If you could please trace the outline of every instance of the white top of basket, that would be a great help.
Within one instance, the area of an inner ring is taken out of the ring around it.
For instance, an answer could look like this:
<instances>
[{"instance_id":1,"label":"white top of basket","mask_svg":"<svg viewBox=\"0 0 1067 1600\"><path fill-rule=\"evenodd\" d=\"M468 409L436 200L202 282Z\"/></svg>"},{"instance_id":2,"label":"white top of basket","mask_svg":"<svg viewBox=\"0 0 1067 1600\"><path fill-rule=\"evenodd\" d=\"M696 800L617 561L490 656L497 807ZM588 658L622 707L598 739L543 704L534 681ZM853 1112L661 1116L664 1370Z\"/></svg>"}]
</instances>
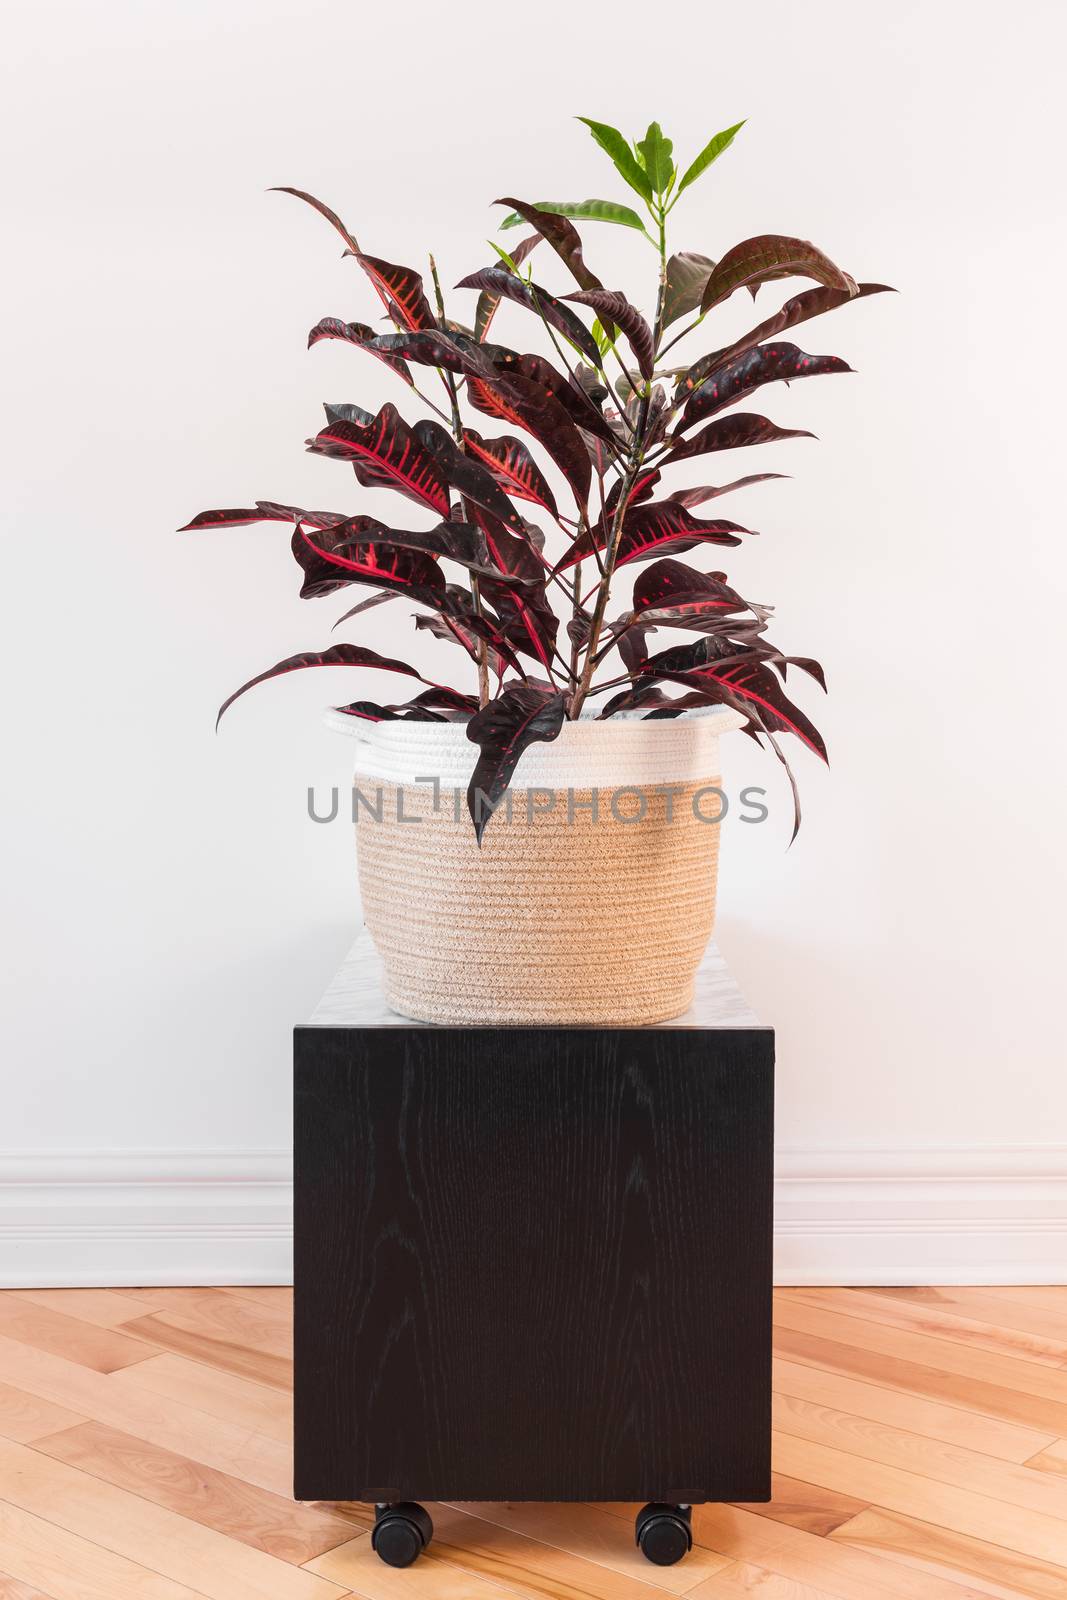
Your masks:
<instances>
[{"instance_id":1,"label":"white top of basket","mask_svg":"<svg viewBox=\"0 0 1067 1600\"><path fill-rule=\"evenodd\" d=\"M744 714L719 706L697 709L672 719L647 720L642 713L623 713L602 722L591 716L565 722L555 741L531 743L520 757L511 788L583 789L710 781L719 775L718 737L745 725ZM437 780L445 786L467 786L479 753L461 723L390 721L375 723L333 710L324 713L327 726L356 740L355 772L362 777L396 783Z\"/></svg>"}]
</instances>

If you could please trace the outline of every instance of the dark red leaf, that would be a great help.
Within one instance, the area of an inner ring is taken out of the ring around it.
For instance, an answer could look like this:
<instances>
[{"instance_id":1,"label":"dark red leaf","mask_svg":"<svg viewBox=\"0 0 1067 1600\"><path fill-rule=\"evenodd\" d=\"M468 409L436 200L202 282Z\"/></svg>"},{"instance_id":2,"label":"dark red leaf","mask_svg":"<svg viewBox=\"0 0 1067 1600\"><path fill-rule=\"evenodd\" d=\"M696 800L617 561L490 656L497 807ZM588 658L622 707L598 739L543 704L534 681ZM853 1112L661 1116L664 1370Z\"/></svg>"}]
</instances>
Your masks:
<instances>
[{"instance_id":1,"label":"dark red leaf","mask_svg":"<svg viewBox=\"0 0 1067 1600\"><path fill-rule=\"evenodd\" d=\"M371 516L359 515L330 530L329 558L336 556L347 558L351 550L358 549L364 559L370 546L384 546L421 552L434 558L450 560L478 574L493 577L499 576L497 569L490 563L476 528L468 522L453 520L445 521L428 530L401 530L385 526Z\"/></svg>"},{"instance_id":2,"label":"dark red leaf","mask_svg":"<svg viewBox=\"0 0 1067 1600\"><path fill-rule=\"evenodd\" d=\"M761 415L750 413L738 413L715 420L690 439L675 440L663 461L671 462L721 450L749 446L793 438L813 438L813 434L806 430L782 429Z\"/></svg>"},{"instance_id":3,"label":"dark red leaf","mask_svg":"<svg viewBox=\"0 0 1067 1600\"><path fill-rule=\"evenodd\" d=\"M477 503L518 535L525 537L525 524L508 499L497 478L482 462L459 448L447 430L432 420L422 420L415 424L413 431L420 444L432 455L448 485L464 497Z\"/></svg>"},{"instance_id":4,"label":"dark red leaf","mask_svg":"<svg viewBox=\"0 0 1067 1600\"><path fill-rule=\"evenodd\" d=\"M584 506L587 501L591 477L589 456L576 426L558 400L538 382L514 372L489 379L469 377L467 381L468 398L475 409L529 431L542 443L568 481L579 503Z\"/></svg>"},{"instance_id":5,"label":"dark red leaf","mask_svg":"<svg viewBox=\"0 0 1067 1600\"><path fill-rule=\"evenodd\" d=\"M595 288L563 297L569 301L574 301L588 306L596 312L602 324L617 324L626 336L643 377L650 381L654 367L654 343L652 331L647 322L621 292Z\"/></svg>"},{"instance_id":6,"label":"dark red leaf","mask_svg":"<svg viewBox=\"0 0 1067 1600\"><path fill-rule=\"evenodd\" d=\"M846 303L882 292L894 292L889 286L871 283L861 283L854 294L845 289L821 287L805 291L786 301L781 310L727 348L703 358L695 364L680 382L678 388L679 395L691 393L703 380L713 368L739 357L756 346L786 330Z\"/></svg>"},{"instance_id":7,"label":"dark red leaf","mask_svg":"<svg viewBox=\"0 0 1067 1600\"><path fill-rule=\"evenodd\" d=\"M732 491L761 482L784 478L788 476L780 473L766 473L745 476L721 486L707 485L676 491L667 498L690 509Z\"/></svg>"},{"instance_id":8,"label":"dark red leaf","mask_svg":"<svg viewBox=\"0 0 1067 1600\"><path fill-rule=\"evenodd\" d=\"M601 282L584 262L582 241L575 226L565 216L543 210L534 205L511 198L503 198L493 203L509 206L529 223L545 239L567 266L581 289L597 289L602 287ZM518 257L513 253L512 258L518 262Z\"/></svg>"},{"instance_id":9,"label":"dark red leaf","mask_svg":"<svg viewBox=\"0 0 1067 1600\"><path fill-rule=\"evenodd\" d=\"M740 661L732 649L726 659L714 659L721 648L731 649L728 642L705 638L690 646L678 647L649 658L644 671L646 676L672 681L755 711L761 725L773 732L793 732L825 762L827 758L825 744L819 732L805 715L787 699L778 679L755 650Z\"/></svg>"},{"instance_id":10,"label":"dark red leaf","mask_svg":"<svg viewBox=\"0 0 1067 1600\"><path fill-rule=\"evenodd\" d=\"M377 542L357 546L349 545L340 553L334 547L338 529L325 530L316 541L298 525L292 540L293 555L305 574L301 598L312 598L331 592L349 583L364 583L403 593L420 603L433 606L443 603L445 592L444 575L434 559L426 553Z\"/></svg>"},{"instance_id":11,"label":"dark red leaf","mask_svg":"<svg viewBox=\"0 0 1067 1600\"><path fill-rule=\"evenodd\" d=\"M735 546L742 542L738 535L753 531L729 521L719 520L709 521L695 517L679 503L668 500L632 507L626 515L617 550L615 564L617 568L632 562L650 559L669 550L680 553L703 544ZM576 553L577 542L558 565L557 570L564 570L582 556Z\"/></svg>"},{"instance_id":12,"label":"dark red leaf","mask_svg":"<svg viewBox=\"0 0 1067 1600\"><path fill-rule=\"evenodd\" d=\"M437 322L424 291L422 277L412 269L356 252L356 258L404 326L410 330L437 328Z\"/></svg>"},{"instance_id":13,"label":"dark red leaf","mask_svg":"<svg viewBox=\"0 0 1067 1600\"><path fill-rule=\"evenodd\" d=\"M484 643L488 649L490 670L499 678L507 665L521 673L522 669L512 648L508 645L494 619L476 613L470 591L449 583L443 602L434 615L415 615L415 629L428 631L437 638L460 645L473 661L479 661L479 644Z\"/></svg>"},{"instance_id":14,"label":"dark red leaf","mask_svg":"<svg viewBox=\"0 0 1067 1600\"><path fill-rule=\"evenodd\" d=\"M366 485L391 487L447 517L450 509L447 490L435 461L418 443L411 431L392 405L387 403L368 426L339 420L320 432L308 447L314 453L352 462L360 481Z\"/></svg>"},{"instance_id":15,"label":"dark red leaf","mask_svg":"<svg viewBox=\"0 0 1067 1600\"><path fill-rule=\"evenodd\" d=\"M345 226L337 214L315 197L303 191L285 186L275 186L274 192L284 192L301 199L321 214L337 231L347 246L346 254L351 254L358 260L362 260L359 244L355 237ZM369 276L377 294L394 322L398 320L398 314L390 297L376 277L367 268Z\"/></svg>"},{"instance_id":16,"label":"dark red leaf","mask_svg":"<svg viewBox=\"0 0 1067 1600\"><path fill-rule=\"evenodd\" d=\"M500 297L483 290L479 295L476 307L474 337L480 341L484 340L500 303ZM518 267L541 241L541 233L535 233L520 241L510 253L513 261Z\"/></svg>"},{"instance_id":17,"label":"dark red leaf","mask_svg":"<svg viewBox=\"0 0 1067 1600\"><path fill-rule=\"evenodd\" d=\"M380 656L374 651L365 647L349 644L340 644L322 652L305 652L287 658L247 682L227 699L220 708L216 726L225 712L237 699L251 688L267 680L304 668L330 666L363 666L402 674L426 683L426 679L412 667L400 661Z\"/></svg>"},{"instance_id":18,"label":"dark red leaf","mask_svg":"<svg viewBox=\"0 0 1067 1600\"><path fill-rule=\"evenodd\" d=\"M449 720L466 720L478 710L478 702L475 697L444 686L435 686L425 690L406 702L384 706L366 700L333 708L338 712L371 721L418 720L444 721Z\"/></svg>"},{"instance_id":19,"label":"dark red leaf","mask_svg":"<svg viewBox=\"0 0 1067 1600\"><path fill-rule=\"evenodd\" d=\"M368 325L360 323L347 323L335 318L322 318L308 334L308 348L326 340L340 340L354 344L374 355L399 376L409 385L413 386L413 380L405 362L390 352L379 347L373 329Z\"/></svg>"},{"instance_id":20,"label":"dark red leaf","mask_svg":"<svg viewBox=\"0 0 1067 1600\"><path fill-rule=\"evenodd\" d=\"M542 563L524 538L516 538L497 519L475 504L468 509L476 522L489 556L499 571L511 579L510 587L491 577L482 578L480 587L482 595L493 607L501 622L503 635L514 649L533 656L548 670L552 662L559 620L548 601L545 590L546 574Z\"/></svg>"},{"instance_id":21,"label":"dark red leaf","mask_svg":"<svg viewBox=\"0 0 1067 1600\"><path fill-rule=\"evenodd\" d=\"M616 568L635 561L645 560L669 550L679 554L703 544L736 546L742 542L738 535L753 532L730 521L717 520L709 521L694 517L686 508L670 500L632 508L625 517L615 562Z\"/></svg>"},{"instance_id":22,"label":"dark red leaf","mask_svg":"<svg viewBox=\"0 0 1067 1600\"><path fill-rule=\"evenodd\" d=\"M482 290L499 297L510 299L528 308L556 328L595 365L599 364L599 350L589 331L573 311L554 296L538 285L528 283L503 267L494 266L479 270L459 282L456 287Z\"/></svg>"},{"instance_id":23,"label":"dark red leaf","mask_svg":"<svg viewBox=\"0 0 1067 1600\"><path fill-rule=\"evenodd\" d=\"M853 370L841 357L808 355L791 343L784 342L758 346L714 369L690 396L676 429L677 434L752 393L759 387L774 381L790 382L796 379L831 373L849 373Z\"/></svg>"},{"instance_id":24,"label":"dark red leaf","mask_svg":"<svg viewBox=\"0 0 1067 1600\"><path fill-rule=\"evenodd\" d=\"M187 531L251 525L269 521L293 522L307 515L294 508L271 504L269 510L262 509L259 504L254 508L224 509L203 511L177 531Z\"/></svg>"},{"instance_id":25,"label":"dark red leaf","mask_svg":"<svg viewBox=\"0 0 1067 1600\"><path fill-rule=\"evenodd\" d=\"M769 279L793 276L812 278L824 286L843 290L852 296L857 293L857 283L810 242L788 236L760 235L743 241L729 251L720 259L707 280L701 300L701 310L704 314L743 286L754 287Z\"/></svg>"},{"instance_id":26,"label":"dark red leaf","mask_svg":"<svg viewBox=\"0 0 1067 1600\"><path fill-rule=\"evenodd\" d=\"M667 263L665 290L662 315L662 324L665 328L699 306L705 286L715 264L710 258L694 252L683 252L671 256Z\"/></svg>"},{"instance_id":27,"label":"dark red leaf","mask_svg":"<svg viewBox=\"0 0 1067 1600\"><path fill-rule=\"evenodd\" d=\"M387 591L380 593L372 594L349 609L332 626L331 632L335 630L353 617L388 602L395 600L399 591Z\"/></svg>"},{"instance_id":28,"label":"dark red leaf","mask_svg":"<svg viewBox=\"0 0 1067 1600\"><path fill-rule=\"evenodd\" d=\"M466 429L464 433L464 441L467 451L483 463L509 494L536 504L548 511L554 518L558 517L558 509L551 488L525 445L511 434L488 439L473 430Z\"/></svg>"},{"instance_id":29,"label":"dark red leaf","mask_svg":"<svg viewBox=\"0 0 1067 1600\"><path fill-rule=\"evenodd\" d=\"M608 491L603 512L597 520L575 538L571 546L553 571L562 572L593 555L594 549L604 550L609 540L622 489L622 480L616 480ZM632 486L627 499L628 508L649 500L662 475L657 467L639 473Z\"/></svg>"},{"instance_id":30,"label":"dark red leaf","mask_svg":"<svg viewBox=\"0 0 1067 1600\"><path fill-rule=\"evenodd\" d=\"M513 686L480 710L467 725L467 737L479 746L480 754L468 788L468 804L479 846L495 806L508 786L523 751L534 741L553 741L561 731L564 718L564 699L562 693L524 684Z\"/></svg>"},{"instance_id":31,"label":"dark red leaf","mask_svg":"<svg viewBox=\"0 0 1067 1600\"><path fill-rule=\"evenodd\" d=\"M724 616L749 610L748 603L718 577L700 572L676 560L668 558L656 561L637 577L633 591L633 616L650 625L671 624L700 628L709 616Z\"/></svg>"}]
</instances>

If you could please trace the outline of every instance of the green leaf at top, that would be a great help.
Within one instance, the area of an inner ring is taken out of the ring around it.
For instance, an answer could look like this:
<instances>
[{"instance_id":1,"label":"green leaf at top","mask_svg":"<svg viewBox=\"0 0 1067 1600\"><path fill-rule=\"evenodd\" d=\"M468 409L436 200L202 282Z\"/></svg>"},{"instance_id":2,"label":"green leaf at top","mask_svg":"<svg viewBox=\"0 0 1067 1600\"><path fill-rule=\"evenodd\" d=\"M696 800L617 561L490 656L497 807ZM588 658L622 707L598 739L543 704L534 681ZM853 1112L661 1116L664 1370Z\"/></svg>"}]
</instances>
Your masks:
<instances>
[{"instance_id":1,"label":"green leaf at top","mask_svg":"<svg viewBox=\"0 0 1067 1600\"><path fill-rule=\"evenodd\" d=\"M537 201L538 209L571 218L594 220L628 226L644 233L644 225L639 215L631 208L615 202L597 199L589 199L579 202L565 202ZM501 230L520 225L524 220L516 211L507 216L501 224Z\"/></svg>"},{"instance_id":2,"label":"green leaf at top","mask_svg":"<svg viewBox=\"0 0 1067 1600\"><path fill-rule=\"evenodd\" d=\"M678 194L699 177L729 146L738 132L745 124L745 119L715 135L694 160L684 174L678 186Z\"/></svg>"},{"instance_id":3,"label":"green leaf at top","mask_svg":"<svg viewBox=\"0 0 1067 1600\"><path fill-rule=\"evenodd\" d=\"M649 177L639 163L622 133L614 127L583 117L577 118L589 128L595 140L610 157L616 168L629 186L651 204L653 197L653 187Z\"/></svg>"},{"instance_id":4,"label":"green leaf at top","mask_svg":"<svg viewBox=\"0 0 1067 1600\"><path fill-rule=\"evenodd\" d=\"M672 157L672 142L664 136L658 122L652 122L649 126L646 136L637 146L645 171L657 196L662 196L668 187L674 172Z\"/></svg>"}]
</instances>

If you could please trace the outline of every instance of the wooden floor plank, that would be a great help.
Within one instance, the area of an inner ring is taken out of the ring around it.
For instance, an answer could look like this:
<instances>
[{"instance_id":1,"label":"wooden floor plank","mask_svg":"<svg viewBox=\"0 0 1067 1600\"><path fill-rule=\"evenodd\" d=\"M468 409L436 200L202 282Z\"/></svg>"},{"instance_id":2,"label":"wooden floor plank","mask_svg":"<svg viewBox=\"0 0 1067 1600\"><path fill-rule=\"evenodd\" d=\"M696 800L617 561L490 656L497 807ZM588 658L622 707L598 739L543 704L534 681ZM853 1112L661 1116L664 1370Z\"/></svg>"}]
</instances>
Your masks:
<instances>
[{"instance_id":1,"label":"wooden floor plank","mask_svg":"<svg viewBox=\"0 0 1067 1600\"><path fill-rule=\"evenodd\" d=\"M748 1563L735 1563L721 1573L703 1581L689 1592L689 1600L747 1600L757 1595L758 1600L841 1600L838 1596L825 1589L792 1579Z\"/></svg>"},{"instance_id":2,"label":"wooden floor plank","mask_svg":"<svg viewBox=\"0 0 1067 1600\"><path fill-rule=\"evenodd\" d=\"M826 1310L789 1298L779 1296L775 1303L775 1323L782 1328L851 1345L889 1359L913 1362L968 1379L993 1384L1059 1405L1067 1406L1067 1372L965 1346L950 1340L906 1331L856 1317Z\"/></svg>"},{"instance_id":3,"label":"wooden floor plank","mask_svg":"<svg viewBox=\"0 0 1067 1600\"><path fill-rule=\"evenodd\" d=\"M0 1440L0 1474L7 1503L135 1562L150 1556L154 1569L211 1600L336 1600L343 1588L212 1530L127 1491L46 1456L31 1447Z\"/></svg>"},{"instance_id":4,"label":"wooden floor plank","mask_svg":"<svg viewBox=\"0 0 1067 1600\"><path fill-rule=\"evenodd\" d=\"M1026 1305L1045 1307L1057 1314L1064 1315L1067 1304L1067 1285L1033 1285L1029 1286L993 1286L982 1289L982 1293L996 1300L1001 1300L1011 1303L1016 1302Z\"/></svg>"},{"instance_id":5,"label":"wooden floor plank","mask_svg":"<svg viewBox=\"0 0 1067 1600\"><path fill-rule=\"evenodd\" d=\"M960 1445L1006 1460L1022 1464L1055 1441L1046 1433L990 1417L957 1404L946 1404L882 1385L845 1376L837 1372L776 1357L773 1366L774 1391L907 1429L920 1435ZM152 1363L143 1363L128 1370L134 1379Z\"/></svg>"},{"instance_id":6,"label":"wooden floor plank","mask_svg":"<svg viewBox=\"0 0 1067 1600\"><path fill-rule=\"evenodd\" d=\"M164 1353L112 1375L115 1382L150 1391L287 1444L292 1438L292 1394L175 1354ZM1033 1454L1048 1442L1035 1437L1035 1444L1028 1454Z\"/></svg>"},{"instance_id":7,"label":"wooden floor plank","mask_svg":"<svg viewBox=\"0 0 1067 1600\"><path fill-rule=\"evenodd\" d=\"M950 1484L1062 1520L1067 1537L1067 1481L1023 1466L996 1460L974 1451L924 1438L901 1429L789 1397L777 1397L773 1411L776 1431L845 1451L851 1455L910 1471L934 1482Z\"/></svg>"},{"instance_id":8,"label":"wooden floor plank","mask_svg":"<svg viewBox=\"0 0 1067 1600\"><path fill-rule=\"evenodd\" d=\"M280 1306L276 1307L219 1289L202 1293L199 1299L167 1308L156 1308L150 1314L152 1320L172 1325L223 1343L227 1342L244 1349L261 1350L269 1354L292 1358L292 1324L291 1309Z\"/></svg>"},{"instance_id":9,"label":"wooden floor plank","mask_svg":"<svg viewBox=\"0 0 1067 1600\"><path fill-rule=\"evenodd\" d=\"M1031 1458L1027 1463L1029 1467L1039 1471L1058 1474L1067 1474L1067 1440L1059 1440L1049 1447Z\"/></svg>"},{"instance_id":10,"label":"wooden floor plank","mask_svg":"<svg viewBox=\"0 0 1067 1600\"><path fill-rule=\"evenodd\" d=\"M150 1569L0 1500L0 1560L10 1576L44 1592L52 1600L204 1600L201 1594Z\"/></svg>"},{"instance_id":11,"label":"wooden floor plank","mask_svg":"<svg viewBox=\"0 0 1067 1600\"><path fill-rule=\"evenodd\" d=\"M152 1348L136 1338L25 1301L12 1294L0 1295L0 1335L59 1356L105 1374L153 1355Z\"/></svg>"},{"instance_id":12,"label":"wooden floor plank","mask_svg":"<svg viewBox=\"0 0 1067 1600\"><path fill-rule=\"evenodd\" d=\"M52 1597L45 1596L43 1591L31 1587L0 1572L0 1600L52 1600Z\"/></svg>"},{"instance_id":13,"label":"wooden floor plank","mask_svg":"<svg viewBox=\"0 0 1067 1600\"><path fill-rule=\"evenodd\" d=\"M91 1422L37 1441L34 1448L38 1451L261 1551L295 1565L302 1565L353 1537L349 1522L313 1506L295 1505L292 1501L98 1423Z\"/></svg>"},{"instance_id":14,"label":"wooden floor plank","mask_svg":"<svg viewBox=\"0 0 1067 1600\"><path fill-rule=\"evenodd\" d=\"M287 1327L258 1328L253 1335L255 1342L246 1342L240 1331L217 1332L218 1317L205 1318L176 1313L153 1313L124 1325L125 1331L148 1343L148 1354L163 1349L187 1356L204 1364L286 1391L292 1390L291 1333ZM233 1302L239 1308L261 1309L254 1301Z\"/></svg>"},{"instance_id":15,"label":"wooden floor plank","mask_svg":"<svg viewBox=\"0 0 1067 1600\"><path fill-rule=\"evenodd\" d=\"M277 1311L281 1311L291 1316L293 1303L293 1290L291 1286L229 1286L224 1290L227 1294L256 1300Z\"/></svg>"},{"instance_id":16,"label":"wooden floor plank","mask_svg":"<svg viewBox=\"0 0 1067 1600\"><path fill-rule=\"evenodd\" d=\"M865 1503L850 1496L773 1473L772 1478L772 1499L768 1502L747 1504L744 1508L758 1514L822 1536L865 1509Z\"/></svg>"},{"instance_id":17,"label":"wooden floor plank","mask_svg":"<svg viewBox=\"0 0 1067 1600\"><path fill-rule=\"evenodd\" d=\"M870 1503L923 1520L930 1520L951 1531L986 1540L1055 1564L1063 1558L1067 1543L1064 1523L1050 1515L1031 1511L977 1492L936 1481L909 1470L860 1457L840 1449L775 1432L774 1449L780 1471L863 1497Z\"/></svg>"},{"instance_id":18,"label":"wooden floor plank","mask_svg":"<svg viewBox=\"0 0 1067 1600\"><path fill-rule=\"evenodd\" d=\"M1051 1306L999 1298L989 1289L960 1287L938 1288L932 1287L910 1288L895 1286L869 1290L880 1297L898 1300L907 1304L927 1306L959 1315L980 1323L990 1324L997 1328L1030 1332L1049 1339L1067 1341L1067 1287L1060 1291L1060 1304Z\"/></svg>"},{"instance_id":19,"label":"wooden floor plank","mask_svg":"<svg viewBox=\"0 0 1067 1600\"><path fill-rule=\"evenodd\" d=\"M11 1377L17 1386L85 1417L134 1435L277 1493L289 1494L292 1482L291 1450L287 1445L144 1390L136 1390L116 1380L0 1336L0 1371Z\"/></svg>"},{"instance_id":20,"label":"wooden floor plank","mask_svg":"<svg viewBox=\"0 0 1067 1600\"><path fill-rule=\"evenodd\" d=\"M1002 1355L1055 1367L1067 1362L1067 1328L1061 1323L1058 1337L989 1323L931 1303L852 1289L808 1288L790 1291L785 1298L835 1311L871 1322L880 1323Z\"/></svg>"},{"instance_id":21,"label":"wooden floor plank","mask_svg":"<svg viewBox=\"0 0 1067 1600\"><path fill-rule=\"evenodd\" d=\"M970 1538L888 1511L872 1508L834 1532L833 1538L856 1548L883 1555L917 1569L966 1581L981 1592L1004 1600L1015 1600L1020 1595L1037 1600L1062 1600L1067 1591L1067 1568L1032 1559L981 1540Z\"/></svg>"},{"instance_id":22,"label":"wooden floor plank","mask_svg":"<svg viewBox=\"0 0 1067 1600\"><path fill-rule=\"evenodd\" d=\"M1016 1389L964 1377L902 1358L893 1359L859 1347L808 1334L794 1333L784 1328L776 1331L775 1347L779 1354L796 1362L865 1381L891 1390L896 1390L966 1409L970 1408L984 1416L1017 1423L1041 1433L1067 1437L1067 1405L1024 1394Z\"/></svg>"},{"instance_id":23,"label":"wooden floor plank","mask_svg":"<svg viewBox=\"0 0 1067 1600\"><path fill-rule=\"evenodd\" d=\"M56 1431L76 1425L85 1420L82 1416L51 1403L35 1395L0 1382L0 1436L22 1443L32 1443L35 1439Z\"/></svg>"},{"instance_id":24,"label":"wooden floor plank","mask_svg":"<svg viewBox=\"0 0 1067 1600\"><path fill-rule=\"evenodd\" d=\"M694 1539L742 1565L751 1565L798 1584L829 1591L841 1600L975 1600L976 1590L929 1574L897 1568L887 1560L837 1544L833 1537L821 1538L783 1524L775 1524L737 1507L708 1505L693 1507Z\"/></svg>"},{"instance_id":25,"label":"wooden floor plank","mask_svg":"<svg viewBox=\"0 0 1067 1600\"><path fill-rule=\"evenodd\" d=\"M10 1291L12 1299L23 1301L105 1328L116 1328L123 1322L144 1314L144 1305L121 1291L106 1289L72 1289L54 1288Z\"/></svg>"},{"instance_id":26,"label":"wooden floor plank","mask_svg":"<svg viewBox=\"0 0 1067 1600\"><path fill-rule=\"evenodd\" d=\"M616 1573L676 1593L684 1593L704 1577L721 1570L728 1562L708 1550L695 1548L682 1564L653 1570L637 1548L632 1528L619 1527L619 1519L594 1507L572 1503L554 1504L464 1502L462 1506L452 1508L533 1540L565 1550Z\"/></svg>"}]
</instances>

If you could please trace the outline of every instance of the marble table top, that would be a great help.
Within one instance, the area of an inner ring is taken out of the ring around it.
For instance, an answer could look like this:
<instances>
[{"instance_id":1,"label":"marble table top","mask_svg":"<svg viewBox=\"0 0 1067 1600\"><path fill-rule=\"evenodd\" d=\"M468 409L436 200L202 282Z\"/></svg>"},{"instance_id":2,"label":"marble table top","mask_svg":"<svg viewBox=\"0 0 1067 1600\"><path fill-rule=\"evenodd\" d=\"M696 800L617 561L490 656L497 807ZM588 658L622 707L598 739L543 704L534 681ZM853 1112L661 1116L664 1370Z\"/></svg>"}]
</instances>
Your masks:
<instances>
[{"instance_id":1,"label":"marble table top","mask_svg":"<svg viewBox=\"0 0 1067 1600\"><path fill-rule=\"evenodd\" d=\"M383 995L381 964L368 932L364 926L308 1021L313 1026L429 1026L404 1017L390 1009ZM693 1005L683 1014L660 1027L738 1028L760 1027L761 1023L746 1002L716 945L710 943L696 977Z\"/></svg>"}]
</instances>

